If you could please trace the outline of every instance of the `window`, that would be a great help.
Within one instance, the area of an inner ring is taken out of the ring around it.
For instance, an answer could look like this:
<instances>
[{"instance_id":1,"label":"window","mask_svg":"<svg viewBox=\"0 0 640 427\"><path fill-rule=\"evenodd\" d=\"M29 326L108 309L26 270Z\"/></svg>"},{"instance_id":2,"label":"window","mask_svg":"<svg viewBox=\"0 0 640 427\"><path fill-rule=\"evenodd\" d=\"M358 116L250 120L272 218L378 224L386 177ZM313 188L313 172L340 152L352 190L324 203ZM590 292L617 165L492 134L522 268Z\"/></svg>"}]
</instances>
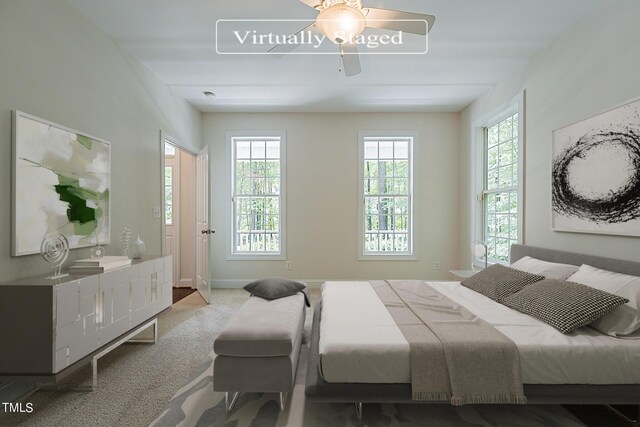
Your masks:
<instances>
[{"instance_id":1,"label":"window","mask_svg":"<svg viewBox=\"0 0 640 427\"><path fill-rule=\"evenodd\" d=\"M173 166L165 166L164 194L165 198L165 217L167 225L173 225Z\"/></svg>"},{"instance_id":2,"label":"window","mask_svg":"<svg viewBox=\"0 0 640 427\"><path fill-rule=\"evenodd\" d=\"M284 222L283 202L284 190L284 141L283 135L260 136L231 136L232 164L232 251L232 255L284 256L283 222Z\"/></svg>"},{"instance_id":3,"label":"window","mask_svg":"<svg viewBox=\"0 0 640 427\"><path fill-rule=\"evenodd\" d=\"M521 150L519 138L519 116L517 112L483 129L484 133L484 187L482 192L483 212L483 239L488 247L488 260L492 262L508 262L510 254L510 245L520 241L521 233L521 219L520 164Z\"/></svg>"},{"instance_id":4,"label":"window","mask_svg":"<svg viewBox=\"0 0 640 427\"><path fill-rule=\"evenodd\" d=\"M360 177L360 192L362 199L360 213L361 231L360 254L364 256L413 256L412 220L413 206L413 163L412 165L414 136L365 136L361 134Z\"/></svg>"},{"instance_id":5,"label":"window","mask_svg":"<svg viewBox=\"0 0 640 427\"><path fill-rule=\"evenodd\" d=\"M166 225L173 225L174 213L173 186L174 182L174 168L176 153L176 147L170 143L169 140L165 140L164 146L165 150L165 162L164 177L165 221Z\"/></svg>"}]
</instances>

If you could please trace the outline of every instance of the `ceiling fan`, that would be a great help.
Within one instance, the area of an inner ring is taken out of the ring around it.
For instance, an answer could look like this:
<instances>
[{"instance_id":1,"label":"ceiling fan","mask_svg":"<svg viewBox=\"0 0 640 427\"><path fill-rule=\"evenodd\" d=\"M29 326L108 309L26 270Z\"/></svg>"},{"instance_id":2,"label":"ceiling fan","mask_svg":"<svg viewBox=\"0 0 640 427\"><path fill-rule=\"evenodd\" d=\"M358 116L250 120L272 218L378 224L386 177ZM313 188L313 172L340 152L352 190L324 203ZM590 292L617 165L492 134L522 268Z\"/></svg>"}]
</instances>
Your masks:
<instances>
[{"instance_id":1,"label":"ceiling fan","mask_svg":"<svg viewBox=\"0 0 640 427\"><path fill-rule=\"evenodd\" d=\"M383 29L398 31L426 36L431 29L435 21L435 16L431 15L383 9L363 7L362 0L299 0L319 11L315 22L299 31L292 36L308 31L319 31L333 42L339 46L341 59L346 76L353 76L361 73L361 67L358 55L357 45L354 41L366 28ZM279 44L268 51L280 57L300 46L296 44Z\"/></svg>"}]
</instances>

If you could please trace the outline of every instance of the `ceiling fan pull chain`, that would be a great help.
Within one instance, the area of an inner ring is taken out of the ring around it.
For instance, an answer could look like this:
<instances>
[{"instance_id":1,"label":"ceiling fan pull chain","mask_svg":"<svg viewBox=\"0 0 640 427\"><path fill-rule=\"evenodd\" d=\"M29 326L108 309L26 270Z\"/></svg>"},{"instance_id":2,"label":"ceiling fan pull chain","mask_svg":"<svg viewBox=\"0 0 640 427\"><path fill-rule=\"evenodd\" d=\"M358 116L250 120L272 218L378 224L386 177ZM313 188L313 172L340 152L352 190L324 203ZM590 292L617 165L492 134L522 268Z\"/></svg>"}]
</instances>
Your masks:
<instances>
[{"instance_id":1,"label":"ceiling fan pull chain","mask_svg":"<svg viewBox=\"0 0 640 427\"><path fill-rule=\"evenodd\" d=\"M338 69L339 73L342 73L343 69L344 59L344 50L342 46L343 45L339 45L340 50L340 54L338 58Z\"/></svg>"}]
</instances>

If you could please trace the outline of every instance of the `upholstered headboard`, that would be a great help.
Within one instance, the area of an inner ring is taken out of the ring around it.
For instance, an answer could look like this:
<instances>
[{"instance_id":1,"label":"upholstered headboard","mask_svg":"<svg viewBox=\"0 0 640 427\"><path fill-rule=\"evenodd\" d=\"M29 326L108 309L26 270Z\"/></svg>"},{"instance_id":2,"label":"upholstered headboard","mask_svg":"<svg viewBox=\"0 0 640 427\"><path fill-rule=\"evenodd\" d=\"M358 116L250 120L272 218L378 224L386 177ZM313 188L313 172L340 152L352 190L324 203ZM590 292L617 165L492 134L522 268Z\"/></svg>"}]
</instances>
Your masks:
<instances>
[{"instance_id":1,"label":"upholstered headboard","mask_svg":"<svg viewBox=\"0 0 640 427\"><path fill-rule=\"evenodd\" d=\"M557 250L515 244L511 246L511 254L510 261L512 263L525 256L529 256L542 260L568 264L578 265L587 264L599 268L607 270L636 276L640 276L640 262L627 261L610 258L581 254Z\"/></svg>"}]
</instances>

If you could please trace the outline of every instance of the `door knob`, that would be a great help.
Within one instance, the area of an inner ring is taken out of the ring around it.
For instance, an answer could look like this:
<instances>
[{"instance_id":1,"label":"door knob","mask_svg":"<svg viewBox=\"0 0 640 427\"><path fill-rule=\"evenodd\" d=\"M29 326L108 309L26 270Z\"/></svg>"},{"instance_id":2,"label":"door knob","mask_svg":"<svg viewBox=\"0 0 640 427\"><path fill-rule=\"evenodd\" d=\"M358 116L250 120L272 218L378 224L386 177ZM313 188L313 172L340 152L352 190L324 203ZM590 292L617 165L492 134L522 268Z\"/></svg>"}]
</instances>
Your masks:
<instances>
[{"instance_id":1,"label":"door knob","mask_svg":"<svg viewBox=\"0 0 640 427\"><path fill-rule=\"evenodd\" d=\"M207 230L203 230L202 229L201 234L215 234L216 231L214 230L209 229Z\"/></svg>"}]
</instances>

